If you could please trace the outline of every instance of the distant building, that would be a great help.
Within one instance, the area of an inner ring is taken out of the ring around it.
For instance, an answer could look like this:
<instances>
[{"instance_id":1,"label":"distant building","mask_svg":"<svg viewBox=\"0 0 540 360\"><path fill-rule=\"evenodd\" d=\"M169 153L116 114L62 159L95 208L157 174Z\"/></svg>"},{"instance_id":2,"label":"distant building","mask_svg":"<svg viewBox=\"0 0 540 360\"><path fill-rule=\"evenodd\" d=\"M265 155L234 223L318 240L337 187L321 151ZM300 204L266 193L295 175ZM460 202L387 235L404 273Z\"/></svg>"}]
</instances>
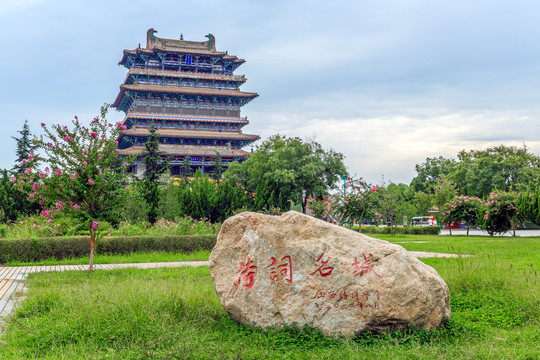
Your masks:
<instances>
[{"instance_id":1,"label":"distant building","mask_svg":"<svg viewBox=\"0 0 540 360\"><path fill-rule=\"evenodd\" d=\"M216 50L214 36L210 34L205 36L209 39L203 42L185 41L181 35L179 40L159 38L154 35L155 29L148 29L146 48L139 47L134 50L124 50L122 60L118 63L129 69L127 76L113 105L117 109L123 111L126 115L123 123L127 128L119 138L120 155L129 155L143 152L150 126L153 121L160 137L160 148L169 158L172 165L171 171L173 175L180 173L182 164L187 158L192 169L201 168L206 172L213 170L216 153L221 154L223 166L227 167L230 162L246 160L249 153L241 149L260 139L257 135L243 134L241 129L249 123L246 117L242 118L240 112L241 107L257 97L257 93L243 92L238 88L247 81L244 75L234 75L233 72L246 61ZM135 162L132 171L138 176L145 170L139 157Z\"/></svg>"}]
</instances>

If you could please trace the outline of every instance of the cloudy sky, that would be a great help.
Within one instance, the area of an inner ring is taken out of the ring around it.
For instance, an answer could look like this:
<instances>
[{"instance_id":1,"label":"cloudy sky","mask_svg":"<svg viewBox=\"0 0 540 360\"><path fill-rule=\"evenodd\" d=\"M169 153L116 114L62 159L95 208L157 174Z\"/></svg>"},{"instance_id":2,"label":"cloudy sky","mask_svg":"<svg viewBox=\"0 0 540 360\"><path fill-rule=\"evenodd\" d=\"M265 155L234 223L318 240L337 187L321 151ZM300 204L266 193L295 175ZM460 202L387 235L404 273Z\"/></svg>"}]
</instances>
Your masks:
<instances>
[{"instance_id":1,"label":"cloudy sky","mask_svg":"<svg viewBox=\"0 0 540 360\"><path fill-rule=\"evenodd\" d=\"M117 65L123 50L145 45L147 28L154 27L160 37L178 38L181 32L186 40L204 41L207 33L215 34L217 49L247 60L235 73L245 74L249 81L241 89L259 93L260 97L244 107L241 114L251 120L243 132L260 135L264 139L275 133L314 139L326 147L344 153L349 172L366 178L373 183L380 181L382 174L387 181L409 183L415 174L414 165L434 156L455 156L460 149L479 149L501 144L528 147L531 152L540 155L540 3L533 0L496 1L464 0L296 1L201 0L123 1L0 0L1 55L0 60L0 168L12 168L14 160L15 137L27 118L33 133L39 134L41 122L67 124L74 115L88 121L97 114L102 103L114 101L128 70ZM112 111L110 121L122 121L123 113Z\"/></svg>"}]
</instances>

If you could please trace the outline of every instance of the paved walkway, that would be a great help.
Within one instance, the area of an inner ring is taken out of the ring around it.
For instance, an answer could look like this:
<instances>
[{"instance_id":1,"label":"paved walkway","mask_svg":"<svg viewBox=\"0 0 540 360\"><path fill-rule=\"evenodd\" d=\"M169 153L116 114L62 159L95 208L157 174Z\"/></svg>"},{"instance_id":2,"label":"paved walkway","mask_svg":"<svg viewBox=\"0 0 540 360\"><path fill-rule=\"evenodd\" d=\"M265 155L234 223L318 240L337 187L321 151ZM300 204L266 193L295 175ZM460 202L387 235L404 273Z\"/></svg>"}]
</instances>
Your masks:
<instances>
[{"instance_id":1,"label":"paved walkway","mask_svg":"<svg viewBox=\"0 0 540 360\"><path fill-rule=\"evenodd\" d=\"M27 290L24 281L30 273L42 272L81 271L88 270L88 265L58 265L56 266L34 266L0 267L0 335L3 330L4 319L12 313L18 301L25 298L25 294ZM189 266L193 267L204 266L208 266L208 261L193 261L189 262L134 263L124 264L98 264L94 265L95 270L108 270L132 268L146 269L155 268L162 268L166 267L171 268ZM458 257L461 255L453 254L449 254L411 251L417 258L438 257Z\"/></svg>"}]
</instances>

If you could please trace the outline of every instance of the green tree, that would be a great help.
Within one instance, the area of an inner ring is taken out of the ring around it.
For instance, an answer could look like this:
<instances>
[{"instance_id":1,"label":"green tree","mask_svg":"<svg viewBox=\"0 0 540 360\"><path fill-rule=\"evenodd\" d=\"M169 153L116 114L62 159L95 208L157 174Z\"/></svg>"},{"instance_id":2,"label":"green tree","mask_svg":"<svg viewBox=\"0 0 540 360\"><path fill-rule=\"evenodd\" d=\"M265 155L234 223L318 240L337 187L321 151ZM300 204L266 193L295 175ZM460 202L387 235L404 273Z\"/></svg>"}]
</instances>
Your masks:
<instances>
[{"instance_id":1,"label":"green tree","mask_svg":"<svg viewBox=\"0 0 540 360\"><path fill-rule=\"evenodd\" d=\"M181 165L180 174L181 179L187 184L189 180L188 179L192 174L192 168L191 170L189 155L186 155L183 160Z\"/></svg>"},{"instance_id":2,"label":"green tree","mask_svg":"<svg viewBox=\"0 0 540 360\"><path fill-rule=\"evenodd\" d=\"M15 174L22 174L27 167L26 162L33 153L36 147L32 142L30 128L29 130L28 120L25 120L23 127L21 131L17 131L20 135L20 137L12 137L16 142L16 157L15 164L11 171Z\"/></svg>"},{"instance_id":3,"label":"green tree","mask_svg":"<svg viewBox=\"0 0 540 360\"><path fill-rule=\"evenodd\" d=\"M434 205L440 209L451 200L458 194L457 190L453 182L445 175L442 175L438 180L434 187L434 192L433 201Z\"/></svg>"},{"instance_id":4,"label":"green tree","mask_svg":"<svg viewBox=\"0 0 540 360\"><path fill-rule=\"evenodd\" d=\"M381 182L381 187L376 193L380 199L378 211L386 221L390 221L391 229L391 233L394 234L394 226L402 220L406 215L409 219L416 215L416 208L414 205L414 197L415 193L411 186L404 184L395 184L390 182L387 186L383 178Z\"/></svg>"},{"instance_id":5,"label":"green tree","mask_svg":"<svg viewBox=\"0 0 540 360\"><path fill-rule=\"evenodd\" d=\"M214 163L214 168L212 172L211 173L211 178L217 181L218 186L224 172L223 166L222 157L220 153L216 151L216 155Z\"/></svg>"},{"instance_id":6,"label":"green tree","mask_svg":"<svg viewBox=\"0 0 540 360\"><path fill-rule=\"evenodd\" d=\"M459 192L467 195L481 197L487 197L493 191L519 191L531 187L535 188L540 181L540 157L528 152L525 145L521 148L510 146L501 145L481 150L461 151L458 155L458 159L452 172L449 176L451 180L455 183Z\"/></svg>"},{"instance_id":7,"label":"green tree","mask_svg":"<svg viewBox=\"0 0 540 360\"><path fill-rule=\"evenodd\" d=\"M261 184L266 184L272 189L264 190L264 197L273 195L277 202L290 202L301 203L305 213L306 197L319 197L327 194L330 189L336 188L336 183L346 171L343 161L343 155L332 150L325 151L318 142L312 141L305 142L298 138L290 138L280 135L274 135L262 143L250 157L244 162L230 164L224 176L241 185L247 190L257 194L262 191Z\"/></svg>"},{"instance_id":8,"label":"green tree","mask_svg":"<svg viewBox=\"0 0 540 360\"><path fill-rule=\"evenodd\" d=\"M147 205L147 212L148 220L151 224L155 223L157 219L160 196L160 189L162 174L169 170L169 165L168 158L163 156L164 152L159 150L159 134L157 134L153 121L149 130L150 135L145 143L145 150L142 161L146 167L142 177L142 190L143 196Z\"/></svg>"},{"instance_id":9,"label":"green tree","mask_svg":"<svg viewBox=\"0 0 540 360\"><path fill-rule=\"evenodd\" d=\"M478 219L480 214L483 214L483 206L482 200L476 197L470 197L462 195L460 196L456 196L441 207L441 219L442 223L449 224L457 222L458 223L465 223L467 226L467 237L469 234L470 227L478 224ZM450 233L451 236L451 227L449 227Z\"/></svg>"},{"instance_id":10,"label":"green tree","mask_svg":"<svg viewBox=\"0 0 540 360\"><path fill-rule=\"evenodd\" d=\"M88 128L82 126L77 117L72 121L73 127L54 125L50 129L43 123L45 134L34 142L43 155L38 159L50 166L41 171L37 166L37 161L29 161L23 177L18 183L30 192L29 197L39 199L51 210L43 210L42 215L49 218L52 212L59 211L65 212L86 223L90 233L90 271L93 271L93 262L96 242L96 230L100 221L104 220L114 223L119 221L119 215L125 199L126 168L131 161L127 161L118 166L117 138L124 127L120 122L114 126L106 121L107 105L101 108L101 115L93 119Z\"/></svg>"},{"instance_id":11,"label":"green tree","mask_svg":"<svg viewBox=\"0 0 540 360\"><path fill-rule=\"evenodd\" d=\"M523 215L527 220L540 227L540 187L537 187L535 191L530 189L519 194L517 201L517 208Z\"/></svg>"},{"instance_id":12,"label":"green tree","mask_svg":"<svg viewBox=\"0 0 540 360\"><path fill-rule=\"evenodd\" d=\"M420 192L416 192L414 196L414 200L413 200L416 210L416 215L419 216L425 216L433 205L434 204L434 200L433 199L434 195L426 193Z\"/></svg>"},{"instance_id":13,"label":"green tree","mask_svg":"<svg viewBox=\"0 0 540 360\"><path fill-rule=\"evenodd\" d=\"M12 177L10 178L7 170L1 170L0 172L2 176L0 179L0 222L9 220L14 221L20 216L23 216L37 213L39 211L40 207L36 199L29 198L27 193L20 191L16 186L16 177Z\"/></svg>"},{"instance_id":14,"label":"green tree","mask_svg":"<svg viewBox=\"0 0 540 360\"><path fill-rule=\"evenodd\" d=\"M421 164L417 164L415 167L417 174L411 182L411 186L415 191L434 194L436 184L442 176L450 174L454 165L454 161L440 156L437 158L426 158L425 162Z\"/></svg>"}]
</instances>

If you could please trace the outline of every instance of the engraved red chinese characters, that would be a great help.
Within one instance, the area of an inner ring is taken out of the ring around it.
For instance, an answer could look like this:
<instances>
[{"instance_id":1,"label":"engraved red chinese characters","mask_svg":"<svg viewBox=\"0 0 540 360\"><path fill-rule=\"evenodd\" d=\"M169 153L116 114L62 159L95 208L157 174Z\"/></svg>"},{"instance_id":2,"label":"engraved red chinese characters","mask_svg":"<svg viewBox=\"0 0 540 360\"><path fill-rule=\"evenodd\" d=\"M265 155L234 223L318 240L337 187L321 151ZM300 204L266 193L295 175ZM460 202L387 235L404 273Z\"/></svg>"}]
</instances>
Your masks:
<instances>
[{"instance_id":1,"label":"engraved red chinese characters","mask_svg":"<svg viewBox=\"0 0 540 360\"><path fill-rule=\"evenodd\" d=\"M270 279L272 283L279 281L278 270L280 274L284 277L284 281L288 284L292 284L293 278L292 265L292 261L290 256L286 256L281 259L281 265L277 265L277 260L273 257L271 257L272 264L266 267L271 268Z\"/></svg>"},{"instance_id":2,"label":"engraved red chinese characters","mask_svg":"<svg viewBox=\"0 0 540 360\"><path fill-rule=\"evenodd\" d=\"M251 290L253 288L255 280L254 281L255 272L259 268L253 265L253 261L251 261L247 256L245 264L240 261L240 270L236 274L240 274L237 280L233 284L236 288L243 281L247 283L243 286Z\"/></svg>"},{"instance_id":3,"label":"engraved red chinese characters","mask_svg":"<svg viewBox=\"0 0 540 360\"><path fill-rule=\"evenodd\" d=\"M355 272L354 270L353 275L355 275L359 274L361 278L364 274L370 273L368 272L373 272L377 277L382 278L382 276L381 276L374 271L374 266L371 261L374 258L372 254L369 254L370 259L369 260L363 252L362 254L363 256L365 261L361 265L358 261L356 257L355 258L355 262L352 264L355 268Z\"/></svg>"},{"instance_id":4,"label":"engraved red chinese characters","mask_svg":"<svg viewBox=\"0 0 540 360\"><path fill-rule=\"evenodd\" d=\"M326 261L322 260L324 253L322 253L319 258L318 257L317 263L321 262L321 264L317 270L316 270L312 273L309 275L314 275L318 272L323 278L327 277L331 275L334 269L333 267L322 267L325 266L329 262L331 258L329 256Z\"/></svg>"}]
</instances>

